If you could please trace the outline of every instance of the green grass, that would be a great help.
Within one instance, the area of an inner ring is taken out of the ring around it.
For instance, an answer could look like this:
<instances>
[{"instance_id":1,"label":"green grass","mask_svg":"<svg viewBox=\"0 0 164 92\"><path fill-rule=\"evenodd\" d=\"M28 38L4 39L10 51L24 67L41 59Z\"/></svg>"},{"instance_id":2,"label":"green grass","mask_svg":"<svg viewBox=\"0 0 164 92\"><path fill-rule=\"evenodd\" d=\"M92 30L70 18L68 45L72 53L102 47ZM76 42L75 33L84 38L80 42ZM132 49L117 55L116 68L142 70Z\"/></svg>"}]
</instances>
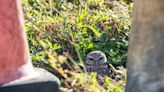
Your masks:
<instances>
[{"instance_id":1,"label":"green grass","mask_svg":"<svg viewBox=\"0 0 164 92\"><path fill-rule=\"evenodd\" d=\"M100 89L100 92L106 92L108 89L112 92L123 92L125 84L125 78L119 81L114 80L114 82L109 81L110 77L107 77L107 81L108 87L104 88L98 85L95 78L94 79L94 74L89 75L84 72L84 66L83 62L85 61L85 57L88 52L95 50L100 50L104 52L108 58L108 62L112 64L116 67L117 66L125 66L126 62L127 56L128 41L131 21L131 15L133 3L129 3L123 0L118 0L120 1L114 0L115 1L109 0L49 0L22 0L22 4L24 13L25 21L25 26L27 33L29 43L30 47L30 52L32 57L33 63L36 66L45 68L55 74L61 75L62 83L62 87L77 92L96 92ZM94 80L87 81L88 77ZM124 71L124 76L126 76L125 73Z\"/></svg>"}]
</instances>

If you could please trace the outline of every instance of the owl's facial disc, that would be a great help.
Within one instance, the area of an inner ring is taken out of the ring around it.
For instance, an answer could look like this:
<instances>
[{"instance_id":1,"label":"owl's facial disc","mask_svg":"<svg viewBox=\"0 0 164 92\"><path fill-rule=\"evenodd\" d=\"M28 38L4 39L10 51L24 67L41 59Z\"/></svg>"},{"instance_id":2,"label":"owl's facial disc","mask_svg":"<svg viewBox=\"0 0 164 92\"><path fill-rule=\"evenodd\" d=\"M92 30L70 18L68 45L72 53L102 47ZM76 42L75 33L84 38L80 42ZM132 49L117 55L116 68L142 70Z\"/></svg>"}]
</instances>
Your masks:
<instances>
[{"instance_id":1,"label":"owl's facial disc","mask_svg":"<svg viewBox=\"0 0 164 92\"><path fill-rule=\"evenodd\" d=\"M97 60L94 61L94 65L96 65L96 66L103 62L104 58L105 57L100 56Z\"/></svg>"},{"instance_id":2,"label":"owl's facial disc","mask_svg":"<svg viewBox=\"0 0 164 92\"><path fill-rule=\"evenodd\" d=\"M106 57L104 53L100 51L94 51L90 52L88 55L87 53L86 62L87 65L95 66L99 66L99 65L104 63L107 62Z\"/></svg>"}]
</instances>

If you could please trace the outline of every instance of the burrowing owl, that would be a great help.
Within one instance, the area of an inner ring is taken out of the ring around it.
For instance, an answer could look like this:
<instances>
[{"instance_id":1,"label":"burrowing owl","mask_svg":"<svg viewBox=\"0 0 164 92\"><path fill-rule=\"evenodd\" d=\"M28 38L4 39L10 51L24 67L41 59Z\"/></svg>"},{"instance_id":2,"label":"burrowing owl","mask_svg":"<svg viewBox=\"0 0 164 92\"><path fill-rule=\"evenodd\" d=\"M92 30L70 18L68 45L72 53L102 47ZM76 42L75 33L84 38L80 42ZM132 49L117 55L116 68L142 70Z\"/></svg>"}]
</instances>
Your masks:
<instances>
[{"instance_id":1,"label":"burrowing owl","mask_svg":"<svg viewBox=\"0 0 164 92\"><path fill-rule=\"evenodd\" d=\"M97 74L104 75L108 75L109 73L108 65L106 56L103 52L99 51L94 51L90 52L88 55L87 53L85 64L87 73L88 72L97 72Z\"/></svg>"},{"instance_id":2,"label":"burrowing owl","mask_svg":"<svg viewBox=\"0 0 164 92\"><path fill-rule=\"evenodd\" d=\"M120 78L122 77L122 73L121 73L112 66L112 64L110 64L107 62L107 58L105 54L103 52L99 51L94 51L90 52L89 54L87 54L85 63L86 71L89 72L95 72L97 73L96 77L99 84L104 87L106 86L105 80L105 76L114 77L116 76L115 75L118 75L119 75L119 79ZM109 68L110 66L110 70ZM115 74L114 76L113 74L114 74ZM112 72L113 70L113 73Z\"/></svg>"}]
</instances>

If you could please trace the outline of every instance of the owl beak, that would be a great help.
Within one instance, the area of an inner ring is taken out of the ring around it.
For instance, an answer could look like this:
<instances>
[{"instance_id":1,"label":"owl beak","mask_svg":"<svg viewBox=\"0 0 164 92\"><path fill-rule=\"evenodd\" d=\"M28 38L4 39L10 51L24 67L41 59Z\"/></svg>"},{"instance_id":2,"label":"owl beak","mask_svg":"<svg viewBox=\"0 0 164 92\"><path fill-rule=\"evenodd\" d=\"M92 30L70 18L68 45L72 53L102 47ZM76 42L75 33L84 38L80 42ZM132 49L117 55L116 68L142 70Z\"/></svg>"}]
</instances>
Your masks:
<instances>
[{"instance_id":1,"label":"owl beak","mask_svg":"<svg viewBox=\"0 0 164 92\"><path fill-rule=\"evenodd\" d=\"M100 62L96 60L94 63L95 66L96 64L96 67L99 63Z\"/></svg>"}]
</instances>

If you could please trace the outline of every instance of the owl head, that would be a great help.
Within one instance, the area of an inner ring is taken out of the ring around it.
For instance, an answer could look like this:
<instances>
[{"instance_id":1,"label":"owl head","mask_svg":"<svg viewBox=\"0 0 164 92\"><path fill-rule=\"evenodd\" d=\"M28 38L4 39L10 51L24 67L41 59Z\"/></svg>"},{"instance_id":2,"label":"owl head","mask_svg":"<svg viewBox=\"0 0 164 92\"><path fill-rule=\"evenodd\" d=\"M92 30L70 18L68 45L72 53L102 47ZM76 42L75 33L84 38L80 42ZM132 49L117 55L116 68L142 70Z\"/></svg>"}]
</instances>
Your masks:
<instances>
[{"instance_id":1,"label":"owl head","mask_svg":"<svg viewBox=\"0 0 164 92\"><path fill-rule=\"evenodd\" d=\"M86 65L98 66L98 65L106 63L107 61L106 55L102 52L100 51L93 51L89 53L88 53L86 57L86 62L85 60Z\"/></svg>"}]
</instances>

